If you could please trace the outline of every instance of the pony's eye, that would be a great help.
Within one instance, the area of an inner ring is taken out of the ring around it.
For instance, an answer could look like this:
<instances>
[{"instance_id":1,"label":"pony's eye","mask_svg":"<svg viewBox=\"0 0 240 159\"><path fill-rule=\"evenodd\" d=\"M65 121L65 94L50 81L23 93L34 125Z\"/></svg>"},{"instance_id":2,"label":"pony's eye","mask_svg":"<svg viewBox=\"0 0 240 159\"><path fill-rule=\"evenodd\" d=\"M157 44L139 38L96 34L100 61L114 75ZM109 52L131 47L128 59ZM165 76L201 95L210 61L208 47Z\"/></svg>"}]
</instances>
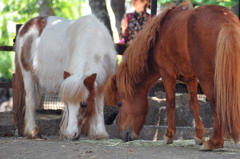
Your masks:
<instances>
[{"instance_id":1,"label":"pony's eye","mask_svg":"<svg viewBox=\"0 0 240 159\"><path fill-rule=\"evenodd\" d=\"M122 106L122 102L118 102L117 104L119 108L120 107Z\"/></svg>"},{"instance_id":2,"label":"pony's eye","mask_svg":"<svg viewBox=\"0 0 240 159\"><path fill-rule=\"evenodd\" d=\"M80 103L81 108L85 108L87 106L87 102L82 102L84 103Z\"/></svg>"}]
</instances>

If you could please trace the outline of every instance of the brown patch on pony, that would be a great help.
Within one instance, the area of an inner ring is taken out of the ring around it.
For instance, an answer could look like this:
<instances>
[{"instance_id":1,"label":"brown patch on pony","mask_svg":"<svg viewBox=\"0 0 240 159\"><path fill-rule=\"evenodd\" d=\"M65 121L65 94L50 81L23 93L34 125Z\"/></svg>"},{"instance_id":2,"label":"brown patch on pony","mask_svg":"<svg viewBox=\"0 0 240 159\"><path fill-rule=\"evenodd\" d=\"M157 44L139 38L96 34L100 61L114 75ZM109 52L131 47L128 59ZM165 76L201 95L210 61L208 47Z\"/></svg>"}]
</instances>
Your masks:
<instances>
[{"instance_id":1,"label":"brown patch on pony","mask_svg":"<svg viewBox=\"0 0 240 159\"><path fill-rule=\"evenodd\" d=\"M40 16L36 17L30 20L26 23L25 24L22 29L20 33L20 37L21 37L25 34L30 30L30 28L34 27L35 28L39 31L39 36L40 36L43 30L47 23L47 16Z\"/></svg>"},{"instance_id":2,"label":"brown patch on pony","mask_svg":"<svg viewBox=\"0 0 240 159\"><path fill-rule=\"evenodd\" d=\"M89 92L88 104L87 107L82 109L80 107L79 111L83 111L84 112L80 114L84 114L84 116L88 116L86 123L84 124L81 130L81 131L85 136L88 135L91 122L92 119L95 113L96 113L95 108L95 103L94 99L96 94L94 85L96 78L97 74L92 74L92 75L88 77L84 80L84 84L87 88ZM78 122L78 126L81 125L82 125L82 120L79 120Z\"/></svg>"},{"instance_id":3,"label":"brown patch on pony","mask_svg":"<svg viewBox=\"0 0 240 159\"><path fill-rule=\"evenodd\" d=\"M13 103L14 117L14 121L18 128L18 133L21 134L23 130L24 123L25 109L24 111L25 105L25 95L26 97L24 86L23 77L22 73L18 60L18 54L16 51L15 56L15 73L13 77L12 87L13 89Z\"/></svg>"},{"instance_id":4,"label":"brown patch on pony","mask_svg":"<svg viewBox=\"0 0 240 159\"><path fill-rule=\"evenodd\" d=\"M217 102L217 112L218 118L223 126L223 132L228 140L232 137L236 144L240 136L240 105L239 106L240 100L240 62L239 64L240 58L240 26L232 23L224 23L218 37L217 44L216 56L215 63L216 61L215 71L216 93L217 99L216 104Z\"/></svg>"},{"instance_id":5,"label":"brown patch on pony","mask_svg":"<svg viewBox=\"0 0 240 159\"><path fill-rule=\"evenodd\" d=\"M23 67L26 71L30 71L32 66L31 52L31 48L33 40L33 37L32 36L28 36L22 47L21 58L22 65Z\"/></svg>"},{"instance_id":6,"label":"brown patch on pony","mask_svg":"<svg viewBox=\"0 0 240 159\"><path fill-rule=\"evenodd\" d=\"M170 8L166 9L162 12L162 13L157 16L152 18L151 22L141 31L139 33L135 39L134 39L132 44L128 47L124 53L124 55L126 55L125 59L120 65L117 69L115 74L116 78L116 85L118 89L118 91L125 95L125 98L132 99L134 95L136 90L135 87L147 78L148 71L149 67L149 64L154 65L156 65L156 61L153 57L149 55L149 50L155 45L155 41L157 37L159 31L168 13L171 9ZM106 84L111 88L107 88L107 94L111 96L114 95L114 91L116 91L114 84L114 80L109 80L110 83ZM150 67L153 68L155 67Z\"/></svg>"}]
</instances>

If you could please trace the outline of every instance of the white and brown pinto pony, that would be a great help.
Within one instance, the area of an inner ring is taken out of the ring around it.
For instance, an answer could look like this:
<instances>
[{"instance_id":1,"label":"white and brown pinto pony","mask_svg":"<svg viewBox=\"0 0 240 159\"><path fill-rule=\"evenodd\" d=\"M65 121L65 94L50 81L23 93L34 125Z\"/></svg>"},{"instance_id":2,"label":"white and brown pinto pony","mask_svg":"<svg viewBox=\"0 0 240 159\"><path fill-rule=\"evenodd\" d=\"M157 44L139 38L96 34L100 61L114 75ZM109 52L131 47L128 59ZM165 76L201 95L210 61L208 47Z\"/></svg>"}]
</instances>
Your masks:
<instances>
[{"instance_id":1,"label":"white and brown pinto pony","mask_svg":"<svg viewBox=\"0 0 240 159\"><path fill-rule=\"evenodd\" d=\"M93 15L88 15L75 20L70 21L63 18L54 16L46 17L39 16L30 20L22 26L18 32L15 46L16 56L15 61L16 67L16 71L13 82L14 96L14 118L21 133L24 124L24 135L28 138L36 138L41 137L41 135L35 121L35 115L36 105L39 103L42 93L57 94L60 92L62 100L67 106L63 114L60 131L61 138L71 140L78 139L82 131L91 138L98 139L109 137L105 128L103 115L104 101L103 87L108 77L115 71L116 65L116 52L114 44L107 28Z\"/></svg>"}]
</instances>

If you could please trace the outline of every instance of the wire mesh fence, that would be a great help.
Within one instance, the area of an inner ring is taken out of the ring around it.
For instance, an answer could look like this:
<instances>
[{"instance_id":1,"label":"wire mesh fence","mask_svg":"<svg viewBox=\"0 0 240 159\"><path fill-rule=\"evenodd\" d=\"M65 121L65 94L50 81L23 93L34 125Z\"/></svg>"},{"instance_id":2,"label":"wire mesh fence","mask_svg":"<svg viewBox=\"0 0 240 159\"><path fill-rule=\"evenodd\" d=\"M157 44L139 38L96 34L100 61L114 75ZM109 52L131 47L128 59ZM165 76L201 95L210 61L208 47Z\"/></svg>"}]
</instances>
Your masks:
<instances>
[{"instance_id":1,"label":"wire mesh fence","mask_svg":"<svg viewBox=\"0 0 240 159\"><path fill-rule=\"evenodd\" d=\"M207 100L206 95L202 94L197 94L197 97L199 101L207 102ZM183 93L177 93L174 95L179 96L183 95Z\"/></svg>"},{"instance_id":2,"label":"wire mesh fence","mask_svg":"<svg viewBox=\"0 0 240 159\"><path fill-rule=\"evenodd\" d=\"M59 96L60 95L54 95L54 96L46 94L41 97L41 101L37 109L52 110L63 110L65 106L65 105L61 100ZM197 96L198 100L205 102L207 101L207 99L205 95L203 94L198 94ZM176 93L176 96L180 96L184 93Z\"/></svg>"},{"instance_id":3,"label":"wire mesh fence","mask_svg":"<svg viewBox=\"0 0 240 159\"><path fill-rule=\"evenodd\" d=\"M54 95L54 96L46 94L42 96L41 99L40 103L38 107L38 109L51 110L59 110L59 109L63 110L65 106L65 104L63 102L62 103L60 98L59 95Z\"/></svg>"}]
</instances>

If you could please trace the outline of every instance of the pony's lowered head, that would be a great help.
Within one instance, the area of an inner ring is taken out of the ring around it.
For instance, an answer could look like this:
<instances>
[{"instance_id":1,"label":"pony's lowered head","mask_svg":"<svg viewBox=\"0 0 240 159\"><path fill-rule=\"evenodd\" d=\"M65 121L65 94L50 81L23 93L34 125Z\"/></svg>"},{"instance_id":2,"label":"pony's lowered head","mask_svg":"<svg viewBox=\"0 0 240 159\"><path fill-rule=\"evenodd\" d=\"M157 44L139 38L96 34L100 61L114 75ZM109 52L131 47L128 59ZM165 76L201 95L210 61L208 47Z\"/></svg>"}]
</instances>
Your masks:
<instances>
[{"instance_id":1,"label":"pony's lowered head","mask_svg":"<svg viewBox=\"0 0 240 159\"><path fill-rule=\"evenodd\" d=\"M105 103L109 105L116 105L119 109L119 130L122 134L123 141L128 141L136 139L139 135L146 118L148 111L149 106L147 96L153 82L160 78L160 73L155 69L157 64L151 53L151 49L154 47L158 32L167 14L170 9L167 9L158 16L154 17L151 21L137 36L133 41L133 43L128 47L124 53L125 57L124 61L120 64L114 74L107 82L105 89Z\"/></svg>"},{"instance_id":2,"label":"pony's lowered head","mask_svg":"<svg viewBox=\"0 0 240 159\"><path fill-rule=\"evenodd\" d=\"M95 82L97 74L93 74L89 76L85 77L83 81L73 82L75 79L74 75L71 76L68 72L64 72L64 76L65 80L62 86L61 87L61 93L62 101L66 104L66 108L65 108L60 126L60 138L63 138L69 140L76 140L80 137L81 131L85 135L89 134L88 133L91 120L95 113L95 101L94 101L96 93L95 90Z\"/></svg>"}]
</instances>

